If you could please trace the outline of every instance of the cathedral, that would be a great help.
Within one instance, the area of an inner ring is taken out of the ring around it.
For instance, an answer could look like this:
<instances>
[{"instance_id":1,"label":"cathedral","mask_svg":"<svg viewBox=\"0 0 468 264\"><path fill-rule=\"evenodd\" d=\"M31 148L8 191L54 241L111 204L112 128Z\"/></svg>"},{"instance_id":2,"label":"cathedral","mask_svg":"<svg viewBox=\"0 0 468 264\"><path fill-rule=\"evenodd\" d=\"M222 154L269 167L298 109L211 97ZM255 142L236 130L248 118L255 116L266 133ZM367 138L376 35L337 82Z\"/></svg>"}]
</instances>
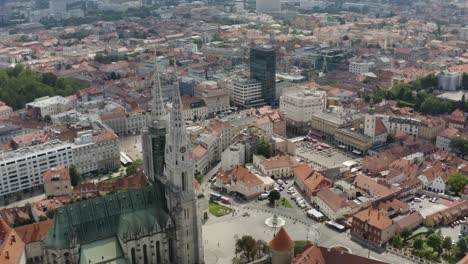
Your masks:
<instances>
[{"instance_id":1,"label":"cathedral","mask_svg":"<svg viewBox=\"0 0 468 264\"><path fill-rule=\"evenodd\" d=\"M194 183L194 166L190 139L186 131L182 110L182 105L179 89L175 89L172 101L173 108L169 115L166 111L163 103L159 73L156 65L152 89L153 99L151 113L148 117L148 126L143 133L143 152L145 173L152 184L141 190L130 190L67 205L57 210L45 244L46 262L51 264L74 263L86 264L101 263L157 264L161 263L188 264L203 264L203 253L201 227L201 219L198 215Z\"/></svg>"}]
</instances>

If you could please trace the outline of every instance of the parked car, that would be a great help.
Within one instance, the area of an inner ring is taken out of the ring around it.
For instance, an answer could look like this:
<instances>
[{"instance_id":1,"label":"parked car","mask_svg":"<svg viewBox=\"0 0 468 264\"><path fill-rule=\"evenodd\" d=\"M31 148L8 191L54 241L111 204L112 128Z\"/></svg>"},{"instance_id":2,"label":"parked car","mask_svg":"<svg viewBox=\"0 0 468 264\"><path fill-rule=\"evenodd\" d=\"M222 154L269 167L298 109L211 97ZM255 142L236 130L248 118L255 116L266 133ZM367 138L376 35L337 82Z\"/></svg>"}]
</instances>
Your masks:
<instances>
[{"instance_id":1,"label":"parked car","mask_svg":"<svg viewBox=\"0 0 468 264\"><path fill-rule=\"evenodd\" d=\"M275 182L278 182L276 183L280 185L280 186L284 184L284 182L280 179L279 179Z\"/></svg>"},{"instance_id":2,"label":"parked car","mask_svg":"<svg viewBox=\"0 0 468 264\"><path fill-rule=\"evenodd\" d=\"M259 197L258 195L258 200L261 200L259 201L263 200L268 199L268 193L265 193L261 194Z\"/></svg>"}]
</instances>

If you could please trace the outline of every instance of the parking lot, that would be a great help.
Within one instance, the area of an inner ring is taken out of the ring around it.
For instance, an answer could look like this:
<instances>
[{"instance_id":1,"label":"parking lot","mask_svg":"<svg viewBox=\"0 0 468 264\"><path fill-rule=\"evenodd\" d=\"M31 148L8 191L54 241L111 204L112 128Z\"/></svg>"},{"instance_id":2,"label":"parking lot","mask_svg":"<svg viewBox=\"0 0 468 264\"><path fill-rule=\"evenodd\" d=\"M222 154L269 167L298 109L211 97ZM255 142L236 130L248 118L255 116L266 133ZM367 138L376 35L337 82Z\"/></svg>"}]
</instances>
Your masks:
<instances>
[{"instance_id":1,"label":"parking lot","mask_svg":"<svg viewBox=\"0 0 468 264\"><path fill-rule=\"evenodd\" d=\"M315 168L319 170L324 169L331 168L339 166L346 161L359 159L359 158L350 153L345 152L328 144L325 144L329 146L325 148L321 147L321 142L314 143L310 141L297 142L296 155L302 158L309 163Z\"/></svg>"},{"instance_id":2,"label":"parking lot","mask_svg":"<svg viewBox=\"0 0 468 264\"><path fill-rule=\"evenodd\" d=\"M408 203L411 209L410 210L416 211L420 213L424 218L427 216L444 209L448 207L448 205L453 202L439 197L435 203L430 201L432 197L428 197L424 195L420 202L414 201L414 200ZM450 236L454 242L459 241L459 236L461 229L460 224L452 226L443 226L436 228L440 230L443 236ZM420 227L416 232L416 233L420 232L427 231L427 227Z\"/></svg>"}]
</instances>

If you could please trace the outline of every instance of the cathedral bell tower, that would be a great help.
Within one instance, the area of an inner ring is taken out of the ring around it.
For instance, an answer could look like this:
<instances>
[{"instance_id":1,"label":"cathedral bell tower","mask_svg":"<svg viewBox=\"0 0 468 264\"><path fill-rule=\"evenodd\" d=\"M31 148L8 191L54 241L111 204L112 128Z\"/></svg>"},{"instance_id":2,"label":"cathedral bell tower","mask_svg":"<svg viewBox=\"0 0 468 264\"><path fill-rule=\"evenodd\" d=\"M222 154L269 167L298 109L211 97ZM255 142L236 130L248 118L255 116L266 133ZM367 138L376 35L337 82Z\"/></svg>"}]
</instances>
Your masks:
<instances>
[{"instance_id":1,"label":"cathedral bell tower","mask_svg":"<svg viewBox=\"0 0 468 264\"><path fill-rule=\"evenodd\" d=\"M186 264L198 264L203 263L203 254L201 236L201 219L197 214L197 200L195 194L194 178L195 166L192 156L192 149L190 139L185 126L178 82L176 78L176 84L172 101L172 109L170 116L168 131L165 143L165 161L164 178L167 206L170 214L175 224L176 230L175 239L169 241L172 252L172 258L171 263Z\"/></svg>"}]
</instances>

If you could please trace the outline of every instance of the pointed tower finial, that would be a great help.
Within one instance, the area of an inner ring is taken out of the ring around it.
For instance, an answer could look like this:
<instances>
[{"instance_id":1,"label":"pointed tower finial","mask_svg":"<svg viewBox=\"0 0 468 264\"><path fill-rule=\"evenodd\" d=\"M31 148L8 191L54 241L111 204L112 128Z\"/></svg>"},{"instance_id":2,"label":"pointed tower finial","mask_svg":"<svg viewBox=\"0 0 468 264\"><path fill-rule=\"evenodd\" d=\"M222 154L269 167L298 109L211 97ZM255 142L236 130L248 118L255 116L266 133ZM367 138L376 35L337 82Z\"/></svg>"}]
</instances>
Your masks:
<instances>
[{"instance_id":1,"label":"pointed tower finial","mask_svg":"<svg viewBox=\"0 0 468 264\"><path fill-rule=\"evenodd\" d=\"M153 81L152 94L153 98L152 103L152 111L151 116L153 121L163 118L167 114L164 108L164 104L162 96L161 84L159 71L156 52L155 51L154 58L154 68Z\"/></svg>"},{"instance_id":2,"label":"pointed tower finial","mask_svg":"<svg viewBox=\"0 0 468 264\"><path fill-rule=\"evenodd\" d=\"M174 69L175 85L172 98L172 104L171 123L171 127L175 128L179 128L183 127L184 123L183 116L183 112L181 98L180 94L179 83L176 65L175 58L174 60Z\"/></svg>"},{"instance_id":3,"label":"pointed tower finial","mask_svg":"<svg viewBox=\"0 0 468 264\"><path fill-rule=\"evenodd\" d=\"M369 108L369 114L373 114L375 113L374 102L374 97L372 96L370 97Z\"/></svg>"}]
</instances>

